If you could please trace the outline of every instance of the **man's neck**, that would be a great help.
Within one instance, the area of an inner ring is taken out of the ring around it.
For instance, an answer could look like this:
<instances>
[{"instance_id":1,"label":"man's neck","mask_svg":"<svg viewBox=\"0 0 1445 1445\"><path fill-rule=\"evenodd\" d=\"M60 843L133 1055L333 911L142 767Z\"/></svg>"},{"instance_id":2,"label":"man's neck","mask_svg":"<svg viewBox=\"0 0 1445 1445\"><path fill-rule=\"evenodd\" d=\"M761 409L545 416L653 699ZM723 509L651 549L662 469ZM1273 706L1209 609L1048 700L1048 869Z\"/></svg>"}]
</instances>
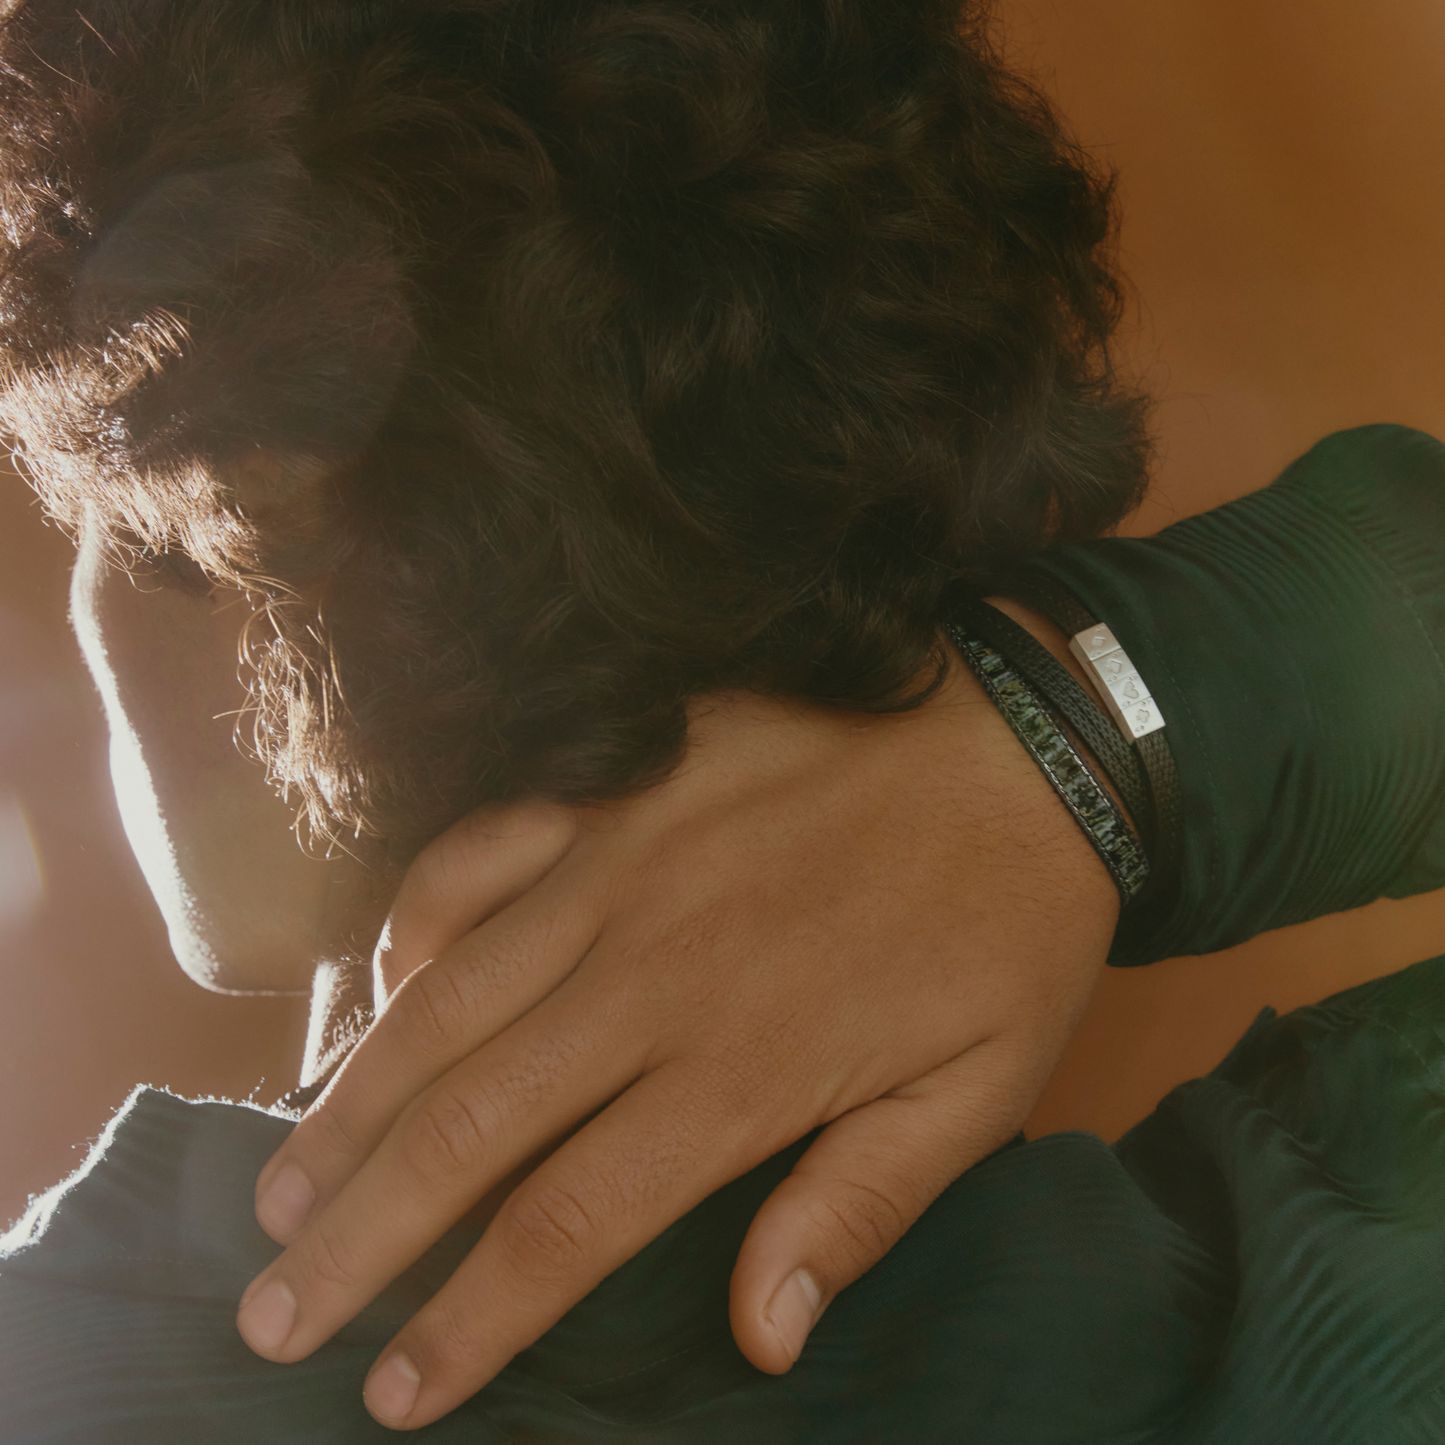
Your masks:
<instances>
[{"instance_id":1,"label":"man's neck","mask_svg":"<svg viewBox=\"0 0 1445 1445\"><path fill-rule=\"evenodd\" d=\"M307 1033L300 1080L303 1088L324 1082L359 1039L371 1022L373 1015L371 971L367 964L356 960L322 963L314 973Z\"/></svg>"}]
</instances>

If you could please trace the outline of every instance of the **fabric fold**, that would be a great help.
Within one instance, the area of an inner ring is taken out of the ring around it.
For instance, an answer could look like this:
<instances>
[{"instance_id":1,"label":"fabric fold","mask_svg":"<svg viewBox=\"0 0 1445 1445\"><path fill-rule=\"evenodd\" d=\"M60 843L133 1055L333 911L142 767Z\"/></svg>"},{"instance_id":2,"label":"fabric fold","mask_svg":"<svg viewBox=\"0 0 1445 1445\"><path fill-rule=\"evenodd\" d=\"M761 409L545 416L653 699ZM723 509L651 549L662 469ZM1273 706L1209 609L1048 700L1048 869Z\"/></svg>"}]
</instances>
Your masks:
<instances>
[{"instance_id":1,"label":"fabric fold","mask_svg":"<svg viewBox=\"0 0 1445 1445\"><path fill-rule=\"evenodd\" d=\"M763 1377L744 1362L728 1336L726 1298L731 1263L756 1206L796 1157L796 1147L719 1193L626 1264L472 1400L416 1437L443 1445L738 1445L957 1445L1360 1445L1408 1445L1445 1438L1445 1311L1445 958L1279 1018L1265 1014L1210 1078L1183 1085L1112 1149L1088 1134L1061 1134L1004 1149L953 1183L884 1261L832 1303L791 1375ZM234 1331L235 1295L266 1250L249 1218L249 1182L289 1123L248 1109L139 1092L90 1166L11 1240L0 1266L0 1413L7 1445L338 1444L394 1438L361 1410L361 1382L405 1301L382 1302L306 1361L284 1368L252 1356ZM165 1269L133 1268L169 1240ZM445 1243L453 1256L473 1238L459 1232Z\"/></svg>"},{"instance_id":2,"label":"fabric fold","mask_svg":"<svg viewBox=\"0 0 1445 1445\"><path fill-rule=\"evenodd\" d=\"M1122 917L1110 962L1127 965L1223 949L1264 931L1363 904L1445 885L1445 497L1445 446L1422 433L1395 426L1373 426L1335 434L1318 444L1269 487L1143 539L1109 539L1055 548L1037 561L1113 628L1163 709L1183 796L1183 855L1177 888L1131 908Z\"/></svg>"}]
</instances>

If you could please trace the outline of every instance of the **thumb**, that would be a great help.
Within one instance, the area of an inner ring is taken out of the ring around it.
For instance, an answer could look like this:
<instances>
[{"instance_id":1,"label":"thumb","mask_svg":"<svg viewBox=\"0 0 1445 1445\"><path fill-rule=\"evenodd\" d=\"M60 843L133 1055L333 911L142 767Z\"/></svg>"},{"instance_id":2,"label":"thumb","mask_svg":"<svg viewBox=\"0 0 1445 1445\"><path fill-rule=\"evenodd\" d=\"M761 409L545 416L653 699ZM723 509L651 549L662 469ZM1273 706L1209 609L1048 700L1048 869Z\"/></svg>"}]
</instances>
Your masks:
<instances>
[{"instance_id":1,"label":"thumb","mask_svg":"<svg viewBox=\"0 0 1445 1445\"><path fill-rule=\"evenodd\" d=\"M834 1297L880 1260L951 1181L1016 1135L1043 1080L1031 1086L1031 1071L1018 1069L1010 1049L999 1039L977 1045L912 1084L843 1115L824 1130L759 1210L742 1245L731 1283L730 1310L733 1333L741 1352L759 1369L776 1375L790 1370L815 1324Z\"/></svg>"}]
</instances>

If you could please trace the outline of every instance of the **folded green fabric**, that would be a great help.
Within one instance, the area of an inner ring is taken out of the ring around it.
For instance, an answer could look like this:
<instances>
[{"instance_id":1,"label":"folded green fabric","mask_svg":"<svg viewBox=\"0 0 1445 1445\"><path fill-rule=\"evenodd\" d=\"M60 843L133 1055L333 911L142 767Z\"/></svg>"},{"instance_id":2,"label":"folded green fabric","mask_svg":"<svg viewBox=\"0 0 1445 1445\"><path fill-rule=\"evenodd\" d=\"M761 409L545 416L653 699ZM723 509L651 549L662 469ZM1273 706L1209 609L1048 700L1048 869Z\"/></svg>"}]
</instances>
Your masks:
<instances>
[{"instance_id":1,"label":"folded green fabric","mask_svg":"<svg viewBox=\"0 0 1445 1445\"><path fill-rule=\"evenodd\" d=\"M789 1377L763 1377L741 1360L727 1335L726 1290L731 1263L756 1204L797 1152L790 1151L714 1196L623 1267L476 1398L416 1437L435 1442L627 1442L631 1445L942 1445L1434 1445L1445 1436L1445 997L1445 958L1281 1018L1264 1017L1211 1077L1181 1087L1113 1150L1087 1134L1063 1134L1004 1150L957 1181L883 1262L833 1303ZM244 1284L276 1251L250 1217L251 1181L289 1122L251 1109L139 1091L76 1179L39 1203L6 1243L0 1268L0 1437L9 1445L301 1445L394 1440L361 1410L361 1380L384 1340L472 1240L458 1233L329 1345L299 1365L274 1366L250 1354L233 1329L234 1304Z\"/></svg>"},{"instance_id":2,"label":"folded green fabric","mask_svg":"<svg viewBox=\"0 0 1445 1445\"><path fill-rule=\"evenodd\" d=\"M1040 562L1109 624L1162 707L1184 799L1182 878L1178 892L1124 915L1111 962L1128 964L1222 949L1262 931L1373 901L1445 886L1445 448L1426 434L1393 425L1341 432L1322 441L1267 488L1142 540L1112 539L1057 548Z\"/></svg>"}]
</instances>

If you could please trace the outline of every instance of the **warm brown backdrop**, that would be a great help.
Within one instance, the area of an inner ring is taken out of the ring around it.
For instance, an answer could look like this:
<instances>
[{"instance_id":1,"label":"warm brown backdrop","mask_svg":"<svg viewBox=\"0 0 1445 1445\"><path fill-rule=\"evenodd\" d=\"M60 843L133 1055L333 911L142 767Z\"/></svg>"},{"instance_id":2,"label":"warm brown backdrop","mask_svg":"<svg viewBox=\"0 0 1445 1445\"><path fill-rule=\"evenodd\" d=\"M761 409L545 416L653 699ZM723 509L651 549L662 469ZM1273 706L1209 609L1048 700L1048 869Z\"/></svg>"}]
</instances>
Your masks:
<instances>
[{"instance_id":1,"label":"warm brown backdrop","mask_svg":"<svg viewBox=\"0 0 1445 1445\"><path fill-rule=\"evenodd\" d=\"M1124 218L1123 257L1138 296L1126 354L1159 396L1160 462L1153 496L1129 530L1145 532L1263 485L1316 439L1337 428L1393 420L1445 436L1445 9L1437 0L1058 0L1004 0L1012 56L1047 83L1082 140L1119 169ZM1105 976L1090 1016L1031 1121L1031 1132L1079 1125L1117 1134L1169 1085L1212 1066L1262 1005L1286 1008L1445 950L1445 893L1356 911L1263 937L1226 954Z\"/></svg>"},{"instance_id":2,"label":"warm brown backdrop","mask_svg":"<svg viewBox=\"0 0 1445 1445\"><path fill-rule=\"evenodd\" d=\"M1006 0L999 8L1012 56L1056 94L1081 139L1119 169L1125 218L1122 249L1138 297L1125 356L1160 396L1158 485L1131 530L1145 532L1263 485L1310 442L1339 427L1390 419L1445 434L1445 8L1434 0ZM272 1097L293 1083L303 1032L298 1001L210 997L179 975L119 831L104 779L104 743L96 704L63 623L66 546L14 485L0 486L0 820L24 804L47 886L41 904L24 919L0 920L4 1008L0 1016L0 1219L12 1217L29 1193L60 1175L134 1081L145 1079L187 1091ZM1445 894L1369 908L1264 937L1227 954L1106 976L1087 1022L1035 1114L1032 1130L1086 1126L1112 1136L1173 1083L1209 1067L1264 1003L1284 1008L1445 949Z\"/></svg>"}]
</instances>

